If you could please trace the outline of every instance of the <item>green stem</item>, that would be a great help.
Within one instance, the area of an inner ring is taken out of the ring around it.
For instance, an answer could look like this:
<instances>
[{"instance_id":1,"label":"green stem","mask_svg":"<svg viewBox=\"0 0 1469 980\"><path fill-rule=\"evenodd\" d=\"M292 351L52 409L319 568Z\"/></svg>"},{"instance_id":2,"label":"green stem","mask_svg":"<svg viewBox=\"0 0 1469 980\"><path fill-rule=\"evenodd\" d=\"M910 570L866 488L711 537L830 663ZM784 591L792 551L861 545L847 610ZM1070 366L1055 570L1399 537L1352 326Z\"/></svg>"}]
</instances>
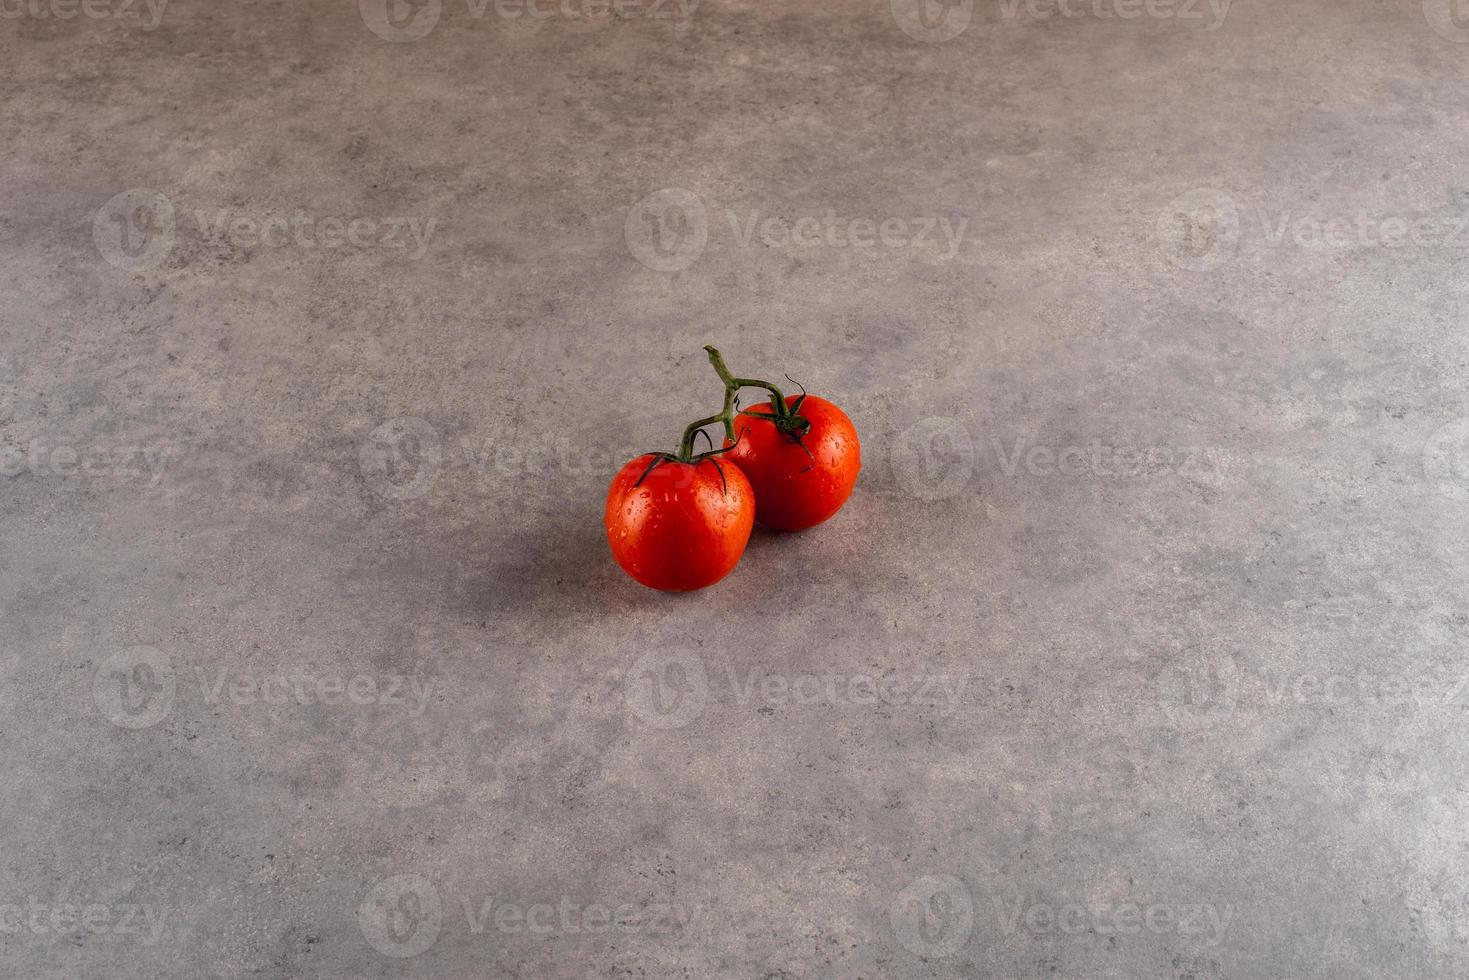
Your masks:
<instances>
[{"instance_id":1,"label":"green stem","mask_svg":"<svg viewBox=\"0 0 1469 980\"><path fill-rule=\"evenodd\" d=\"M741 387L759 387L769 391L773 394L772 404L774 413L778 419L786 420L791 414L783 394L778 387L769 382L758 379L734 377L728 369L719 351L711 345L704 345L710 361L726 388L726 410L728 411L733 396ZM733 438L732 424L727 423L726 430L728 437Z\"/></svg>"},{"instance_id":2,"label":"green stem","mask_svg":"<svg viewBox=\"0 0 1469 980\"><path fill-rule=\"evenodd\" d=\"M733 442L735 438L733 420L734 412L733 408L738 389L726 386L723 408L721 412L726 439Z\"/></svg>"},{"instance_id":3,"label":"green stem","mask_svg":"<svg viewBox=\"0 0 1469 980\"><path fill-rule=\"evenodd\" d=\"M693 443L699 431L708 425L718 422L722 423L727 442L735 442L734 418L736 397L742 387L758 387L771 391L774 422L779 429L799 441L799 435L810 425L792 412L779 388L773 384L762 380L736 377L727 369L719 350L706 344L705 350L725 389L721 413L692 422L684 431L677 454L662 454L664 458L683 463L696 462L722 453L733 446L711 450L696 457L693 451Z\"/></svg>"},{"instance_id":4,"label":"green stem","mask_svg":"<svg viewBox=\"0 0 1469 980\"><path fill-rule=\"evenodd\" d=\"M728 409L729 397L726 397L726 410L717 415L696 421L690 424L684 432L677 458L680 463L689 463L692 458L692 445L698 431L706 425L721 421L725 422L727 427L730 425Z\"/></svg>"}]
</instances>

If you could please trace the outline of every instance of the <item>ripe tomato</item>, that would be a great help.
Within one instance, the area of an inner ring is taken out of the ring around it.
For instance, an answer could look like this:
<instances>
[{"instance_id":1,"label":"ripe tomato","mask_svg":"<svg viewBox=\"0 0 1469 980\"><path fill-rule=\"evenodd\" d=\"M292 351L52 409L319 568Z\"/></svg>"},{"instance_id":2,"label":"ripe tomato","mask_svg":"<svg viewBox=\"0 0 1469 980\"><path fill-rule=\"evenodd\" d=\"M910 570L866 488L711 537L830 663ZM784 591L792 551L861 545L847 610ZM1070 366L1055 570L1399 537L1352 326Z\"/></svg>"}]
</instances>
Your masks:
<instances>
[{"instance_id":1,"label":"ripe tomato","mask_svg":"<svg viewBox=\"0 0 1469 980\"><path fill-rule=\"evenodd\" d=\"M755 500L749 482L738 466L709 459L684 464L663 454L648 453L631 460L616 474L607 493L605 524L609 544L616 561L635 581L663 591L692 591L716 583L735 567L747 546L755 517Z\"/></svg>"},{"instance_id":2,"label":"ripe tomato","mask_svg":"<svg viewBox=\"0 0 1469 980\"><path fill-rule=\"evenodd\" d=\"M795 531L819 524L834 515L850 496L860 470L860 446L854 425L840 408L817 396L787 396L785 402L810 424L804 434L782 432L774 421L772 402L763 402L735 417L736 439L723 458L736 463L744 472L754 490L758 521L771 529ZM770 421L753 416L770 416Z\"/></svg>"}]
</instances>

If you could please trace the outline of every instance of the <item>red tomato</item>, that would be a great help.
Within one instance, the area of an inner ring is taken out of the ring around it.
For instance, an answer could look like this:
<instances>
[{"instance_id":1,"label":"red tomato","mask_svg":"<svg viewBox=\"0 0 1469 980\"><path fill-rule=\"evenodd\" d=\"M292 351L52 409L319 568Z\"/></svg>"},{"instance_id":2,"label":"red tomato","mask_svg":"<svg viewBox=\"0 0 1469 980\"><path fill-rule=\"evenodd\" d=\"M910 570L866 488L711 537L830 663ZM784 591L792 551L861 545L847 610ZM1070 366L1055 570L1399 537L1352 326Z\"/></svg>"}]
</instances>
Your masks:
<instances>
[{"instance_id":1,"label":"red tomato","mask_svg":"<svg viewBox=\"0 0 1469 980\"><path fill-rule=\"evenodd\" d=\"M738 466L727 461L707 459L694 464L662 459L649 471L656 454L638 456L623 467L614 478L608 492L604 519L607 535L614 558L631 577L649 587L666 591L692 591L716 583L735 567L747 546L755 517L755 501L749 482Z\"/></svg>"},{"instance_id":2,"label":"red tomato","mask_svg":"<svg viewBox=\"0 0 1469 980\"><path fill-rule=\"evenodd\" d=\"M772 415L772 402L764 402L735 417L736 442L723 458L739 464L754 490L758 521L775 530L796 531L819 524L834 515L850 496L860 470L860 448L856 430L848 417L835 404L815 396L804 396L797 413L811 424L809 430L798 438L780 431L774 422L752 417L750 413ZM787 396L786 404L794 406L800 396Z\"/></svg>"}]
</instances>

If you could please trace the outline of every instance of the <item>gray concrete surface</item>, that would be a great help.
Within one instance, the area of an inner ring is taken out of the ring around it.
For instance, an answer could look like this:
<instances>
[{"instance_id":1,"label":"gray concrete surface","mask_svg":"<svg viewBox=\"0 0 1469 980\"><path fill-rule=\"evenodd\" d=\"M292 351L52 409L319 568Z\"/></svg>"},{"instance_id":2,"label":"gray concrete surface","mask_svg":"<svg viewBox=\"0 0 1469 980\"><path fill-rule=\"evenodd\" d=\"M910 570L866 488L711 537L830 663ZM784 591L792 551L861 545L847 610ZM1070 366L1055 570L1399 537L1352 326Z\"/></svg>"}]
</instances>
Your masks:
<instances>
[{"instance_id":1,"label":"gray concrete surface","mask_svg":"<svg viewBox=\"0 0 1469 980\"><path fill-rule=\"evenodd\" d=\"M1238 3L998 3L732 2L605 8L430 0L395 12L380 3L0 0L0 625L0 974L11 977L1418 977L1469 971L1465 505L1469 492L1464 275L1469 254L1469 29L1436 2ZM614 468L718 405L704 342L746 374L791 375L848 409L864 438L865 470L851 503L829 525L795 537L757 533L736 574L706 593L670 598L635 586L609 560L599 520Z\"/></svg>"}]
</instances>

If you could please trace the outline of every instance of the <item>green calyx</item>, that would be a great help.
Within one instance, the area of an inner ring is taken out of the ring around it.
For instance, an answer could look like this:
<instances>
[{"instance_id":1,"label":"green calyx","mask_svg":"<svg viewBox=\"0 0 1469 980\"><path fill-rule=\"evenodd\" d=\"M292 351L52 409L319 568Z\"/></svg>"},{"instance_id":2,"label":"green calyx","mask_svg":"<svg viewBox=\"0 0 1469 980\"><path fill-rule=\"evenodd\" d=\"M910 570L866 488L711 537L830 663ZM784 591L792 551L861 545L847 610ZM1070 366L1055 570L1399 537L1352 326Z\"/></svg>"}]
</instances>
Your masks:
<instances>
[{"instance_id":1,"label":"green calyx","mask_svg":"<svg viewBox=\"0 0 1469 980\"><path fill-rule=\"evenodd\" d=\"M811 422L798 413L807 395L806 390L786 374L786 379L802 388L802 393L789 405L780 389L772 383L758 379L734 377L727 367L719 351L711 345L704 345L710 362L724 385L723 409L718 414L695 421L685 429L677 452L653 451L653 458L633 487L639 486L659 463L670 462L695 465L706 460L710 461L720 473L723 488L727 489L724 471L715 457L732 449L737 442L734 427L735 414L770 420L791 442L801 445L801 439L811 428ZM756 412L739 408L738 395L743 387L759 387L772 393L772 412ZM721 422L729 446L715 448L705 426ZM711 448L702 453L694 453L694 441L702 433Z\"/></svg>"},{"instance_id":2,"label":"green calyx","mask_svg":"<svg viewBox=\"0 0 1469 980\"><path fill-rule=\"evenodd\" d=\"M796 443L810 430L810 422L798 413L807 395L803 386L786 375L786 379L802 389L802 393L789 405L780 389L772 383L759 379L735 377L728 369L719 351L711 345L704 346L711 364L725 386L725 409L721 416L707 421L723 420L727 439L734 439L733 410L738 408L738 391L744 387L758 387L771 392L772 413L739 410L738 414L771 420L779 431Z\"/></svg>"},{"instance_id":3,"label":"green calyx","mask_svg":"<svg viewBox=\"0 0 1469 980\"><path fill-rule=\"evenodd\" d=\"M722 490L727 490L727 483L723 469L714 457L729 451L733 446L714 448L712 439L704 429L707 425L723 421L728 431L730 424L732 394L726 392L724 407L720 414L695 421L686 427L677 452L652 451L653 458L633 487L637 487L660 462L668 462L695 465L708 459L721 476ZM702 433L710 447L706 452L696 454L693 447L696 439Z\"/></svg>"}]
</instances>

